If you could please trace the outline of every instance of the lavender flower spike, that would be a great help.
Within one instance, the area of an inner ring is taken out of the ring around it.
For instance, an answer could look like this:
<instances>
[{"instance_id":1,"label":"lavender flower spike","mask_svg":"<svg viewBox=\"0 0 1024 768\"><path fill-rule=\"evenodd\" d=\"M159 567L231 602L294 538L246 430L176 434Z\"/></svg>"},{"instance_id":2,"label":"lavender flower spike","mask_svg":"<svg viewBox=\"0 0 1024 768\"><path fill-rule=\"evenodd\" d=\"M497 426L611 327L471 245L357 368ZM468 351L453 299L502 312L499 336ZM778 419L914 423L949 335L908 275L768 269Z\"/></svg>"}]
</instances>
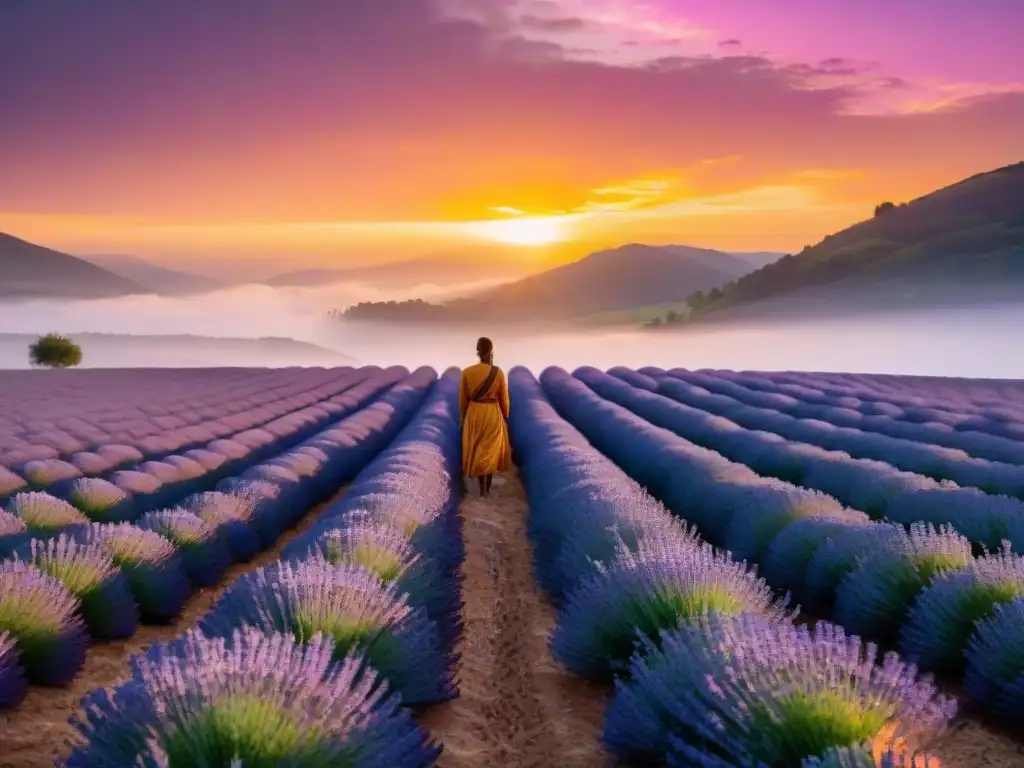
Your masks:
<instances>
[{"instance_id":1,"label":"lavender flower spike","mask_svg":"<svg viewBox=\"0 0 1024 768\"><path fill-rule=\"evenodd\" d=\"M28 684L24 669L21 664L14 637L6 632L0 632L0 709L11 708L17 706L23 698Z\"/></svg>"},{"instance_id":2,"label":"lavender flower spike","mask_svg":"<svg viewBox=\"0 0 1024 768\"><path fill-rule=\"evenodd\" d=\"M422 608L412 608L405 597L392 586L385 586L376 575L362 567L349 564L334 565L321 558L297 563L277 563L243 576L231 586L198 625L207 635L227 637L239 626L252 626L267 632L275 631L294 634L301 643L321 632L334 638L338 655L359 651L365 653L367 662L385 677L406 704L433 703L450 699L456 694L454 679L455 656L442 646L438 628Z\"/></svg>"},{"instance_id":3,"label":"lavender flower spike","mask_svg":"<svg viewBox=\"0 0 1024 768\"><path fill-rule=\"evenodd\" d=\"M91 635L103 639L124 639L134 634L139 620L139 610L132 595L128 582L103 545L98 543L84 544L62 533L57 539L41 540L34 539L18 554L33 566L59 580L81 603L81 613Z\"/></svg>"},{"instance_id":4,"label":"lavender flower spike","mask_svg":"<svg viewBox=\"0 0 1024 768\"><path fill-rule=\"evenodd\" d=\"M72 718L80 741L64 763L67 768L118 768L122 766L237 765L247 768L330 768L334 766L410 768L433 766L440 752L363 659L349 656L334 664L338 652L328 638L318 634L303 645L290 635L237 629L230 638L208 638L194 630L172 645L156 646L132 660L132 680L109 692L99 688L83 699L84 719Z\"/></svg>"},{"instance_id":5,"label":"lavender flower spike","mask_svg":"<svg viewBox=\"0 0 1024 768\"><path fill-rule=\"evenodd\" d=\"M21 561L13 560L0 563L0 633L9 633L17 645L22 664L30 681L45 685L62 686L68 684L83 666L89 636L79 613L79 602L60 581Z\"/></svg>"}]
</instances>

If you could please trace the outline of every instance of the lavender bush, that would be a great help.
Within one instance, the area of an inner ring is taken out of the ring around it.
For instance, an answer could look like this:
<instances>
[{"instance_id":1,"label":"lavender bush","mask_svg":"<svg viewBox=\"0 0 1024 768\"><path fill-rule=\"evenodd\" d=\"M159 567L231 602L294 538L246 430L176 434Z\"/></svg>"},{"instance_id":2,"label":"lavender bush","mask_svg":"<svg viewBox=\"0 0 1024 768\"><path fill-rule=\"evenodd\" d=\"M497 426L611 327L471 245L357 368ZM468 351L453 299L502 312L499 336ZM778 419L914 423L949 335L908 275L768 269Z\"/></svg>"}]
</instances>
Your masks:
<instances>
[{"instance_id":1,"label":"lavender bush","mask_svg":"<svg viewBox=\"0 0 1024 768\"><path fill-rule=\"evenodd\" d=\"M998 606L992 615L977 624L966 653L965 690L968 698L983 705L994 713L1018 723L1024 721L1024 599L1018 598L1009 603Z\"/></svg>"},{"instance_id":2,"label":"lavender bush","mask_svg":"<svg viewBox=\"0 0 1024 768\"><path fill-rule=\"evenodd\" d=\"M0 561L0 634L8 633L16 643L21 662L30 681L38 684L60 686L67 685L83 666L89 636L79 613L79 601L59 580L21 561Z\"/></svg>"},{"instance_id":3,"label":"lavender bush","mask_svg":"<svg viewBox=\"0 0 1024 768\"><path fill-rule=\"evenodd\" d=\"M615 674L627 671L629 659L642 637L657 639L661 631L710 615L760 614L782 621L786 616L783 604L775 603L771 589L742 563L737 562L705 545L680 546L678 541L655 540L644 542L636 553L624 551L608 566L600 568L597 574L584 580L569 594L559 615L552 639L552 653L557 660L580 675L606 679Z\"/></svg>"},{"instance_id":4,"label":"lavender bush","mask_svg":"<svg viewBox=\"0 0 1024 768\"><path fill-rule=\"evenodd\" d=\"M891 721L900 723L896 735L913 750L933 739L957 712L955 702L937 695L933 684L892 653L879 660L877 649L831 624L819 623L813 630L749 615L729 618L711 617L664 633L658 646L648 640L644 653L632 659L630 679L619 682L607 716L604 741L613 752L625 756L668 760L670 765L791 767L811 758L838 759L837 748L853 749L850 759L877 738Z\"/></svg>"},{"instance_id":5,"label":"lavender bush","mask_svg":"<svg viewBox=\"0 0 1024 768\"><path fill-rule=\"evenodd\" d=\"M9 512L19 517L32 535L42 537L56 535L63 531L72 533L84 529L89 523L88 518L66 501L62 500L41 492L20 493L12 499L7 508Z\"/></svg>"},{"instance_id":6,"label":"lavender bush","mask_svg":"<svg viewBox=\"0 0 1024 768\"><path fill-rule=\"evenodd\" d=\"M142 622L161 623L173 620L179 615L191 591L188 575L177 550L169 540L155 532L143 529L128 523L114 524L92 524L80 538L87 544L102 544L124 574L140 609Z\"/></svg>"},{"instance_id":7,"label":"lavender bush","mask_svg":"<svg viewBox=\"0 0 1024 768\"><path fill-rule=\"evenodd\" d=\"M157 646L131 660L133 679L110 692L100 688L83 699L84 717L72 719L79 740L65 764L69 768L119 768L123 766L243 766L247 768L332 768L336 766L406 768L428 768L440 753L379 677L357 656L340 656L330 640L320 634L301 644L291 636L239 629L229 638L208 638L194 631L170 646Z\"/></svg>"},{"instance_id":8,"label":"lavender bush","mask_svg":"<svg viewBox=\"0 0 1024 768\"><path fill-rule=\"evenodd\" d=\"M0 631L0 709L16 707L24 697L28 684L16 645L15 638L6 631Z\"/></svg>"},{"instance_id":9,"label":"lavender bush","mask_svg":"<svg viewBox=\"0 0 1024 768\"><path fill-rule=\"evenodd\" d=\"M237 562L249 562L261 548L259 537L252 523L253 505L246 497L219 492L206 492L189 497L182 504L182 508L193 513L215 528L225 541L232 556Z\"/></svg>"},{"instance_id":10,"label":"lavender bush","mask_svg":"<svg viewBox=\"0 0 1024 768\"><path fill-rule=\"evenodd\" d=\"M122 489L105 480L97 478L79 478L72 483L66 497L69 502L94 522L121 522L130 520L134 515L129 505L129 495Z\"/></svg>"},{"instance_id":11,"label":"lavender bush","mask_svg":"<svg viewBox=\"0 0 1024 768\"><path fill-rule=\"evenodd\" d=\"M32 540L19 553L19 557L43 572L59 580L80 602L81 614L91 636L102 639L124 639L134 634L139 620L139 610L132 595L128 582L103 545L98 543L84 544L64 534L48 540Z\"/></svg>"},{"instance_id":12,"label":"lavender bush","mask_svg":"<svg viewBox=\"0 0 1024 768\"><path fill-rule=\"evenodd\" d=\"M442 648L438 628L422 609L412 608L405 597L364 568L347 564L334 565L324 560L313 559L299 563L277 563L243 576L226 591L199 626L207 635L229 637L237 626L250 626L266 631L291 633L301 642L308 642L314 635L322 633L333 638L338 656L353 652L365 653L367 663L384 676L406 704L422 704L447 700L454 696L454 656Z\"/></svg>"},{"instance_id":13,"label":"lavender bush","mask_svg":"<svg viewBox=\"0 0 1024 768\"><path fill-rule=\"evenodd\" d=\"M1024 558L1005 549L999 553L979 558L969 563L965 568L939 573L919 595L910 612L901 634L901 652L910 660L925 668L961 673L965 663L964 655L977 623L991 615L997 606L1024 597Z\"/></svg>"},{"instance_id":14,"label":"lavender bush","mask_svg":"<svg viewBox=\"0 0 1024 768\"><path fill-rule=\"evenodd\" d=\"M183 509L178 508L148 512L137 523L138 527L160 534L177 548L192 584L197 587L213 585L222 579L231 562L230 552L214 527L196 515Z\"/></svg>"},{"instance_id":15,"label":"lavender bush","mask_svg":"<svg viewBox=\"0 0 1024 768\"><path fill-rule=\"evenodd\" d=\"M937 529L930 525L914 524L909 531L894 539L890 547L878 552L867 551L857 568L846 576L837 589L834 618L848 630L869 638L890 641L895 640L915 598L940 572L967 567L973 559L970 542L950 528L944 527Z\"/></svg>"}]
</instances>

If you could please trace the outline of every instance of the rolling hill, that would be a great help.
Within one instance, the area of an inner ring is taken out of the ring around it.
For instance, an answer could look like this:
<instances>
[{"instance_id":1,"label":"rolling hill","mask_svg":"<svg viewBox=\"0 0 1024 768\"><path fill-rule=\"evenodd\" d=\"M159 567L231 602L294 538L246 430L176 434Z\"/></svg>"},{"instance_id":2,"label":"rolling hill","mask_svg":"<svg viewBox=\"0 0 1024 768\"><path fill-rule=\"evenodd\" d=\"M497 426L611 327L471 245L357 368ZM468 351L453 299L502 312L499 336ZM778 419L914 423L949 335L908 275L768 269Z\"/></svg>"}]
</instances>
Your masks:
<instances>
[{"instance_id":1,"label":"rolling hill","mask_svg":"<svg viewBox=\"0 0 1024 768\"><path fill-rule=\"evenodd\" d=\"M79 299L108 298L149 292L142 285L82 259L28 242L4 233L0 233L0 299L56 298Z\"/></svg>"},{"instance_id":2,"label":"rolling hill","mask_svg":"<svg viewBox=\"0 0 1024 768\"><path fill-rule=\"evenodd\" d=\"M721 298L702 306L691 319L721 320L786 315L853 313L880 310L921 309L1017 300L1024 296L1024 162L968 178L905 204L880 206L874 217L828 237L816 245L757 270L724 287Z\"/></svg>"},{"instance_id":3,"label":"rolling hill","mask_svg":"<svg viewBox=\"0 0 1024 768\"><path fill-rule=\"evenodd\" d=\"M82 255L81 258L117 275L130 280L160 295L193 295L212 292L226 287L226 283L185 272L162 267L132 255Z\"/></svg>"},{"instance_id":4,"label":"rolling hill","mask_svg":"<svg viewBox=\"0 0 1024 768\"><path fill-rule=\"evenodd\" d=\"M418 302L359 305L345 315L353 319L382 319L463 322L494 320L517 322L545 322L578 319L599 313L676 301L695 291L703 291L727 282L754 269L748 261L724 252L678 245L660 246L631 244L590 254L582 259L493 288L474 297L455 300L440 306Z\"/></svg>"},{"instance_id":5,"label":"rolling hill","mask_svg":"<svg viewBox=\"0 0 1024 768\"><path fill-rule=\"evenodd\" d=\"M263 282L274 287L317 287L333 283L352 282L383 289L395 289L410 288L422 285L444 285L503 280L513 280L543 268L555 254L552 249L525 249L515 246L478 246L441 251L413 258L367 266L332 269L314 269L283 273Z\"/></svg>"}]
</instances>

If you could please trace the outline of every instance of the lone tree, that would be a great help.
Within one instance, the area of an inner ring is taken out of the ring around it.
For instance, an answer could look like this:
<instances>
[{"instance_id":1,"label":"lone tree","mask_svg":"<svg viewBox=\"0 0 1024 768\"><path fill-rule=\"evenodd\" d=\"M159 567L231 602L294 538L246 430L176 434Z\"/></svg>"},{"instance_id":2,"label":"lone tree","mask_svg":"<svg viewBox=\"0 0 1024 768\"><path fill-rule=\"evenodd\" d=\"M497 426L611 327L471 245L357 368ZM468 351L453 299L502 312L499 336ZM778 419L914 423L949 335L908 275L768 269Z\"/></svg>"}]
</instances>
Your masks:
<instances>
[{"instance_id":1,"label":"lone tree","mask_svg":"<svg viewBox=\"0 0 1024 768\"><path fill-rule=\"evenodd\" d=\"M70 339L51 332L38 338L29 348L29 356L31 365L39 367L60 368L68 368L77 366L82 362L83 356L81 348Z\"/></svg>"},{"instance_id":2,"label":"lone tree","mask_svg":"<svg viewBox=\"0 0 1024 768\"><path fill-rule=\"evenodd\" d=\"M874 216L877 217L886 213L890 212L897 207L891 202L886 201L876 206L874 212Z\"/></svg>"}]
</instances>

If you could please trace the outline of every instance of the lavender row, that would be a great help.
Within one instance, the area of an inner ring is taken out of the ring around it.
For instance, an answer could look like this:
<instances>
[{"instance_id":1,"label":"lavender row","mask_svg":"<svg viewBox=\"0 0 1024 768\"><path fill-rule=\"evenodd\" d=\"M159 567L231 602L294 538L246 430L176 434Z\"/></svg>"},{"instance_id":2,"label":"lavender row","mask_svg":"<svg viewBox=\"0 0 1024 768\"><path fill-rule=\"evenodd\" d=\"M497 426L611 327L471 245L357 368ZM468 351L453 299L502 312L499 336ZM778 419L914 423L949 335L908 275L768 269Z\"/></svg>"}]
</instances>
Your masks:
<instances>
[{"instance_id":1,"label":"lavender row","mask_svg":"<svg viewBox=\"0 0 1024 768\"><path fill-rule=\"evenodd\" d=\"M338 379L352 375L352 368L334 369L277 371L220 391L212 398L203 398L195 385L206 382L175 381L174 370L167 373L175 385L174 396L178 403L161 403L148 398L134 405L140 393L136 391L135 371L120 371L109 389L96 381L90 386L80 385L70 392L47 394L42 384L32 390L9 396L11 405L0 419L0 464L11 466L33 458L52 458L86 450L99 445L125 442L142 447L147 454L164 450L165 441L159 435L180 430L186 434L209 421L216 430L222 420L234 423L233 432L259 423L259 410L283 400L313 396L315 402L319 391L330 389ZM99 397L110 401L103 408L90 408L87 403ZM15 417L18 407L31 406L22 415ZM211 379L216 379L211 372L204 372Z\"/></svg>"},{"instance_id":2,"label":"lavender row","mask_svg":"<svg viewBox=\"0 0 1024 768\"><path fill-rule=\"evenodd\" d=\"M425 405L392 443L361 471L343 499L323 512L311 530L293 540L280 561L237 579L193 631L170 643L158 645L131 660L132 678L112 691L94 690L83 699L84 719L74 721L79 741L66 765L74 767L179 762L196 765L234 758L246 765L331 765L419 767L434 765L440 751L400 705L431 704L458 695L454 675L458 619L458 564L461 560L461 540L455 514L458 487L451 472L458 467L457 379L450 373L440 379ZM215 716L222 726L211 731L207 725ZM285 728L283 737L267 738Z\"/></svg>"},{"instance_id":3,"label":"lavender row","mask_svg":"<svg viewBox=\"0 0 1024 768\"><path fill-rule=\"evenodd\" d=\"M674 369L669 374L714 392L719 392L759 407L769 407L800 418L820 420L840 427L851 427L892 437L954 449L968 456L1019 465L1024 464L1024 446L1017 436L1003 437L974 430L958 431L951 424L934 422L917 423L882 413L868 415L841 405L825 405L812 403L778 392L755 391L714 376L702 375Z\"/></svg>"},{"instance_id":4,"label":"lavender row","mask_svg":"<svg viewBox=\"0 0 1024 768\"><path fill-rule=\"evenodd\" d=\"M798 373L758 374L742 373L743 376L753 377L770 385L789 384L818 390L823 394L850 396L855 390L867 390L900 405L917 406L928 406L936 401L947 402L953 410L973 411L991 409L997 412L1006 407L1016 412L1024 408L1024 383L1019 380L984 379L914 376L899 376L887 374L816 374Z\"/></svg>"},{"instance_id":5,"label":"lavender row","mask_svg":"<svg viewBox=\"0 0 1024 768\"><path fill-rule=\"evenodd\" d=\"M342 369L320 388L284 397L261 395L259 404L231 403L233 413L204 410L205 420L193 412L195 423L185 428L152 427L159 435L141 434L147 430L140 430L132 434L96 435L89 450L83 450L81 443L68 443L60 439L59 433L50 433L49 444L38 444L5 453L1 463L9 469L23 474L32 482L31 474L35 466L45 468L47 461L55 462L73 477L86 475L99 476L148 460L156 460L181 451L202 448L210 443L272 424L289 414L317 405L330 408L335 399L360 382L381 373L378 368L363 368L358 370Z\"/></svg>"},{"instance_id":6,"label":"lavender row","mask_svg":"<svg viewBox=\"0 0 1024 768\"><path fill-rule=\"evenodd\" d=\"M45 537L59 532L53 520L45 526L45 516L61 509L58 503L47 506L42 494L31 495L18 509L30 519L7 514L0 518L0 541L16 545L13 559L3 564L9 574L6 592L0 589L0 631L13 633L31 680L52 685L66 684L81 668L89 632L104 639L131 636L138 621L169 622L179 614L193 587L219 582L231 560L247 560L271 545L308 510L358 473L408 422L422 403L437 376L430 368L418 370L373 404L286 453L223 483L217 492L191 496L180 509L149 513L139 524L76 524L48 542ZM45 593L52 593L53 612L38 612L38 600L46 604ZM28 579L31 587L27 597L17 585Z\"/></svg>"},{"instance_id":7,"label":"lavender row","mask_svg":"<svg viewBox=\"0 0 1024 768\"><path fill-rule=\"evenodd\" d=\"M375 398L408 375L407 369L395 367L368 377L357 375L342 393L319 405L293 412L259 429L239 433L229 440L215 440L204 448L166 457L161 461L144 462L131 469L118 470L109 475L109 479L81 477L81 471L73 465L55 460L30 462L26 474L34 479L33 486L69 502L92 520L102 522L132 521L145 511L175 505L188 495L212 489L223 478L236 474L298 444L334 421L341 420L363 408ZM105 461L110 462L133 454L123 451L116 456L108 456ZM0 495L4 479L0 476Z\"/></svg>"},{"instance_id":8,"label":"lavender row","mask_svg":"<svg viewBox=\"0 0 1024 768\"><path fill-rule=\"evenodd\" d=\"M899 524L871 522L864 514L843 508L832 498L769 479L653 425L619 405L607 401L564 371L548 369L541 378L556 407L606 454L647 487L674 512L698 527L704 539L760 564L761 573L778 591L789 591L814 615L830 617L852 634L898 645L907 658L925 667L966 674L966 694L981 705L1005 717L1019 718L1024 709L1024 634L1018 626L1024 585L1024 565L1021 556L1005 552L974 558L969 540L951 529L915 523L909 531ZM992 641L1002 633L1002 647Z\"/></svg>"},{"instance_id":9,"label":"lavender row","mask_svg":"<svg viewBox=\"0 0 1024 768\"><path fill-rule=\"evenodd\" d=\"M818 420L801 418L769 408L752 405L723 394L717 394L674 377L655 374L657 391L681 402L730 419L745 427L776 433L787 438L845 452L859 458L882 461L895 467L939 480L949 480L964 486L978 488L988 493L1024 498L1024 466L973 458L961 451L863 431L852 427L839 427Z\"/></svg>"},{"instance_id":10,"label":"lavender row","mask_svg":"<svg viewBox=\"0 0 1024 768\"><path fill-rule=\"evenodd\" d=\"M573 374L601 396L625 407L655 425L668 429L689 441L749 467L760 474L828 494L847 506L863 511L875 520L884 518L907 526L916 522L951 525L970 539L979 552L1000 550L1003 541L1010 541L1016 551L1024 552L1024 503L1020 499L989 495L974 488L965 488L897 469L883 462L852 458L849 453L824 448L803 442L791 442L778 435L789 436L784 428L768 431L778 420L769 413L752 420L749 407L730 409L700 407L718 396L705 396L688 384L663 376L654 381L657 392L636 388L617 377L584 367ZM761 428L752 431L739 424ZM794 436L802 436L803 430L796 430Z\"/></svg>"},{"instance_id":11,"label":"lavender row","mask_svg":"<svg viewBox=\"0 0 1024 768\"><path fill-rule=\"evenodd\" d=\"M795 402L795 407L810 406L827 406L855 411L867 416L883 416L907 422L944 424L958 431L977 431L1010 438L1019 437L1024 426L1024 412L1004 403L997 407L985 407L947 398L936 385L911 396L882 390L870 385L819 388L813 380L801 384L775 381L756 374L740 374L728 371L702 371L686 373L703 378L707 377L713 382L728 388L738 387L738 393L771 399L781 397Z\"/></svg>"},{"instance_id":12,"label":"lavender row","mask_svg":"<svg viewBox=\"0 0 1024 768\"><path fill-rule=\"evenodd\" d=\"M872 754L884 721L896 716L902 721L904 739L912 745L933 737L952 716L956 705L935 695L934 687L892 654L877 660L877 651L825 623L811 630L793 625L783 603L775 601L768 586L741 562L702 543L556 413L529 371L514 369L509 376L515 405L509 424L529 499L528 532L533 543L538 582L561 605L551 646L557 659L579 674L599 678L616 677L616 690L605 719L604 742L618 757L671 766L875 766ZM882 758L884 766L904 763L891 752ZM816 722L801 716L800 709L821 716Z\"/></svg>"}]
</instances>

